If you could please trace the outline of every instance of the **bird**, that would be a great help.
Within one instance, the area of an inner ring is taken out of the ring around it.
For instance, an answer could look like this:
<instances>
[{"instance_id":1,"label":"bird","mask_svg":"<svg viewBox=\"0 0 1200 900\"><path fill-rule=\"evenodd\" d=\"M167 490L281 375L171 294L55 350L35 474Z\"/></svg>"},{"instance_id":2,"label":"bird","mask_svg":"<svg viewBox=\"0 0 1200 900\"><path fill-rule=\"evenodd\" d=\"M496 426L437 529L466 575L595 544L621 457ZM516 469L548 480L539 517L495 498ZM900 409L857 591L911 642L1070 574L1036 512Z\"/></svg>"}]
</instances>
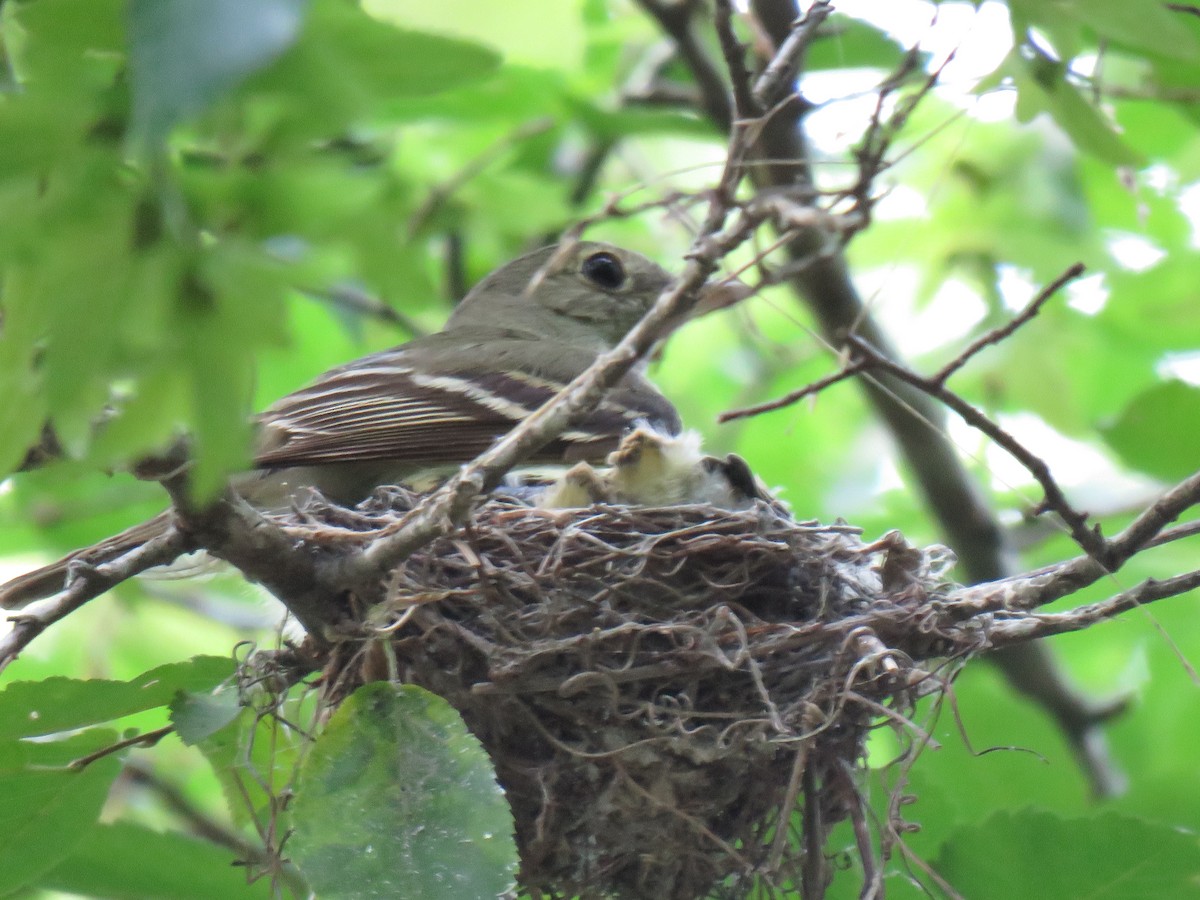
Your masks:
<instances>
[{"instance_id":1,"label":"bird","mask_svg":"<svg viewBox=\"0 0 1200 900\"><path fill-rule=\"evenodd\" d=\"M331 369L256 415L253 471L234 477L233 488L260 509L284 508L303 489L313 487L340 503L356 503L380 485L402 482L418 473L448 471L476 457L615 345L642 318L673 278L667 271L641 254L602 242L579 241L548 246L523 255L486 276L459 303L441 330ZM604 460L632 429L646 426L665 436L678 434L682 427L676 408L647 378L639 365L621 379L595 408L534 455L529 462L568 464ZM0 586L0 608L15 608L64 590L73 563L96 565L114 560L168 530L172 518L169 511ZM703 288L694 315L727 306L747 295L745 285L735 279L711 282Z\"/></svg>"},{"instance_id":2,"label":"bird","mask_svg":"<svg viewBox=\"0 0 1200 900\"><path fill-rule=\"evenodd\" d=\"M740 456L731 453L723 459L702 454L700 435L694 431L667 433L643 423L626 433L619 445L606 459L607 468L596 469L588 462L577 463L542 487L534 497L537 506L546 509L564 509L584 507L599 503L615 503L628 506L657 507L702 504L729 511L749 509L757 501L776 502Z\"/></svg>"}]
</instances>

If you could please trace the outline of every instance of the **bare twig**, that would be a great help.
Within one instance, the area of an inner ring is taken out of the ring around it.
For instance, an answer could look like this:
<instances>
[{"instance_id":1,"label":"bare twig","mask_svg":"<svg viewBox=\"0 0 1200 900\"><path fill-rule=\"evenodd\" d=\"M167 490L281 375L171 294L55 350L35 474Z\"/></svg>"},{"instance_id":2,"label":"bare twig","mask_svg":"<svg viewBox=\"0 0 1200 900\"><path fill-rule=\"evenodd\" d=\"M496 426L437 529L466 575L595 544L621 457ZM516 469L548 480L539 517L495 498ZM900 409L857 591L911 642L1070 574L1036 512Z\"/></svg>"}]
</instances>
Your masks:
<instances>
[{"instance_id":1,"label":"bare twig","mask_svg":"<svg viewBox=\"0 0 1200 900\"><path fill-rule=\"evenodd\" d=\"M1164 494L1120 533L1108 542L1112 565L1119 566L1149 544L1153 538L1159 534L1165 526L1176 520L1184 511L1200 502L1200 471L1178 483Z\"/></svg>"},{"instance_id":2,"label":"bare twig","mask_svg":"<svg viewBox=\"0 0 1200 900\"><path fill-rule=\"evenodd\" d=\"M43 631L52 624L59 621L118 584L148 569L167 564L197 548L191 539L174 527L162 534L107 564L92 566L79 559L72 564L70 580L64 591L9 617L13 627L0 637L0 672Z\"/></svg>"},{"instance_id":3,"label":"bare twig","mask_svg":"<svg viewBox=\"0 0 1200 900\"><path fill-rule=\"evenodd\" d=\"M1200 17L1200 6L1192 4L1169 2L1164 5L1168 10L1198 17Z\"/></svg>"},{"instance_id":4,"label":"bare twig","mask_svg":"<svg viewBox=\"0 0 1200 900\"><path fill-rule=\"evenodd\" d=\"M970 425L986 435L1012 455L1032 474L1042 488L1045 496L1043 507L1059 514L1078 544L1105 567L1110 568L1108 547L1098 531L1088 527L1088 515L1072 507L1054 478L1047 464L986 415L963 399L940 384L922 376L889 359L860 337L852 335L847 339L859 354L870 362L873 368L879 369L936 399L955 412Z\"/></svg>"},{"instance_id":5,"label":"bare twig","mask_svg":"<svg viewBox=\"0 0 1200 900\"><path fill-rule=\"evenodd\" d=\"M1026 306L1021 312L1004 325L991 330L978 338L953 360L929 378L930 383L942 385L971 359L987 346L997 344L1011 335L1018 329L1037 315L1046 302L1067 284L1084 273L1083 263L1075 263L1039 292Z\"/></svg>"},{"instance_id":6,"label":"bare twig","mask_svg":"<svg viewBox=\"0 0 1200 900\"><path fill-rule=\"evenodd\" d=\"M1154 538L1145 544L1145 548L1156 547L1200 534L1200 520L1195 520L1170 528L1165 529Z\"/></svg>"},{"instance_id":7,"label":"bare twig","mask_svg":"<svg viewBox=\"0 0 1200 900\"><path fill-rule=\"evenodd\" d=\"M752 94L761 109L775 105L793 90L793 83L797 71L803 68L804 55L816 36L821 25L834 9L828 0L817 0L810 7L805 15L794 22L790 34L782 43L753 86Z\"/></svg>"},{"instance_id":8,"label":"bare twig","mask_svg":"<svg viewBox=\"0 0 1200 900\"><path fill-rule=\"evenodd\" d=\"M692 0L673 2L666 0L637 0L638 4L647 12L674 41L681 57L692 73L701 94L701 102L705 113L723 132L728 130L733 119L733 112L728 85L723 74L697 39L692 27L693 12L699 5Z\"/></svg>"},{"instance_id":9,"label":"bare twig","mask_svg":"<svg viewBox=\"0 0 1200 900\"><path fill-rule=\"evenodd\" d=\"M422 231L425 225L448 200L467 183L487 169L491 164L521 142L550 130L555 124L552 118L542 117L523 124L500 138L466 163L447 180L433 189L409 219L407 231L410 240Z\"/></svg>"},{"instance_id":10,"label":"bare twig","mask_svg":"<svg viewBox=\"0 0 1200 900\"><path fill-rule=\"evenodd\" d=\"M1118 593L1104 600L1078 607L1062 613L1024 614L1009 620L996 621L988 627L988 637L994 644L1023 642L1084 629L1133 609L1155 601L1181 595L1200 587L1200 569L1165 579L1148 579L1129 589Z\"/></svg>"},{"instance_id":11,"label":"bare twig","mask_svg":"<svg viewBox=\"0 0 1200 900\"><path fill-rule=\"evenodd\" d=\"M372 317L394 326L414 337L424 334L426 330L408 316L379 299L362 290L346 284L340 284L327 289L305 289L304 294L316 300L334 305L358 314Z\"/></svg>"},{"instance_id":12,"label":"bare twig","mask_svg":"<svg viewBox=\"0 0 1200 900\"><path fill-rule=\"evenodd\" d=\"M954 617L964 619L992 612L1030 611L1060 599L1092 584L1119 568L1139 551L1149 546L1197 533L1196 523L1189 523L1176 529L1163 529L1186 509L1200 502L1200 471L1174 486L1140 515L1124 530L1107 542L1103 552L1111 568L1102 565L1091 555L1079 557L1014 577L964 588L956 592L952 609ZM1139 588L1151 593L1161 589L1156 587ZM1166 587L1163 596L1170 596L1171 587ZM1155 584L1170 585L1170 579Z\"/></svg>"},{"instance_id":13,"label":"bare twig","mask_svg":"<svg viewBox=\"0 0 1200 900\"><path fill-rule=\"evenodd\" d=\"M718 422L723 423L734 420L753 416L787 407L816 394L830 386L853 377L869 368L872 364L866 360L859 360L844 366L841 370L773 400L750 406L722 412L718 417Z\"/></svg>"},{"instance_id":14,"label":"bare twig","mask_svg":"<svg viewBox=\"0 0 1200 900\"><path fill-rule=\"evenodd\" d=\"M133 783L148 789L160 798L166 806L184 820L197 836L230 850L243 859L254 860L264 854L263 848L252 843L228 825L212 818L194 806L177 784L161 777L152 769L138 762L128 761L124 768L125 773Z\"/></svg>"},{"instance_id":15,"label":"bare twig","mask_svg":"<svg viewBox=\"0 0 1200 900\"><path fill-rule=\"evenodd\" d=\"M746 47L738 40L733 27L733 9L731 0L715 0L715 25L719 43L732 87L735 120L743 121L759 116L762 110L751 89L750 74L746 67L745 56Z\"/></svg>"},{"instance_id":16,"label":"bare twig","mask_svg":"<svg viewBox=\"0 0 1200 900\"><path fill-rule=\"evenodd\" d=\"M100 759L131 747L151 747L175 731L174 726L166 726L126 738L104 747L84 756L74 759L69 763L68 768L75 770L80 770Z\"/></svg>"}]
</instances>

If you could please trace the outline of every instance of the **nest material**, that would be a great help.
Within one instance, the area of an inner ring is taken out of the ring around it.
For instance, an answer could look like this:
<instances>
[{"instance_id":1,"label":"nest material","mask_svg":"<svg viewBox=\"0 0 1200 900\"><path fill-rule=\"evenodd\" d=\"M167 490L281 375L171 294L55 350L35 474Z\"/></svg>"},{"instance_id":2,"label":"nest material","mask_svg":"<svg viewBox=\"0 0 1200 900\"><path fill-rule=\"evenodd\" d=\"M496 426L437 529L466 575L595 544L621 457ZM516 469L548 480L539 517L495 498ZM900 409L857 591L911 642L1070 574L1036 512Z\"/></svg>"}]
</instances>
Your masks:
<instances>
[{"instance_id":1,"label":"nest material","mask_svg":"<svg viewBox=\"0 0 1200 900\"><path fill-rule=\"evenodd\" d=\"M910 662L940 653L935 636L911 647L923 605L945 586L946 553L915 551L896 534L866 545L853 527L798 523L772 504L734 513L709 507L537 509L516 498L497 497L483 505L464 529L423 549L392 574L385 601L366 614L369 633L388 634L401 680L423 686L452 703L490 754L514 812L525 887L550 896L693 898L714 892L741 897L755 884L799 884L824 867L804 869L804 858L819 852L829 825L852 814L856 795L850 775L862 759L865 736L889 706L906 707L914 684L926 676ZM352 514L326 509L342 526L379 527L412 506L412 495L391 489ZM362 667L345 666L334 693L344 693L363 679ZM804 803L804 840L791 833L792 810Z\"/></svg>"}]
</instances>

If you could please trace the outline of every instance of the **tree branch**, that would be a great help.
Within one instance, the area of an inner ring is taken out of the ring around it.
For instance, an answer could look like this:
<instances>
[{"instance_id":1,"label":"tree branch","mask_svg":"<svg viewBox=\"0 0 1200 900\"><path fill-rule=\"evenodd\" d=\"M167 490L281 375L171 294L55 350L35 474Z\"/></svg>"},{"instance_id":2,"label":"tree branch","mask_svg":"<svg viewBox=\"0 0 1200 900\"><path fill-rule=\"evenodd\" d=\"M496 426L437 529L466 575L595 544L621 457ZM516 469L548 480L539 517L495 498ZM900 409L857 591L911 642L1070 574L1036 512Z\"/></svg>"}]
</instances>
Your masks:
<instances>
[{"instance_id":1,"label":"tree branch","mask_svg":"<svg viewBox=\"0 0 1200 900\"><path fill-rule=\"evenodd\" d=\"M876 412L892 434L929 505L972 582L990 581L1015 572L1014 554L1005 533L967 473L945 433L942 408L912 386L893 378L860 382ZM849 276L842 253L820 254L824 236L801 231L786 248L792 259L804 262L790 280L798 296L808 301L830 345L843 348L849 334L857 334L890 359L897 357L878 325L868 313ZM1056 717L1087 769L1098 794L1111 792L1118 780L1093 748L1089 702L1068 686L1046 649L1030 646L1017 648L998 659L1014 685L1040 703ZM762 122L757 136L752 173L761 191L781 187L815 197L809 150L801 124L807 105L785 100ZM697 59L689 18L654 15L663 9L659 0L638 0L676 42L705 98L704 107L717 128L728 129L729 116L712 114L713 85L721 84L720 97L729 105L722 79L713 73L711 59ZM752 0L751 10L776 48L770 57L779 58L793 30L798 11L794 0ZM871 151L882 160L883 148L877 139ZM866 190L860 177L860 193ZM908 59L903 70L912 69Z\"/></svg>"},{"instance_id":2,"label":"tree branch","mask_svg":"<svg viewBox=\"0 0 1200 900\"><path fill-rule=\"evenodd\" d=\"M171 526L166 532L110 562L93 566L82 560L72 562L65 590L7 618L12 624L11 630L0 636L0 672L5 668L46 628L74 612L87 603L124 581L151 568L169 563L198 548L188 535Z\"/></svg>"}]
</instances>

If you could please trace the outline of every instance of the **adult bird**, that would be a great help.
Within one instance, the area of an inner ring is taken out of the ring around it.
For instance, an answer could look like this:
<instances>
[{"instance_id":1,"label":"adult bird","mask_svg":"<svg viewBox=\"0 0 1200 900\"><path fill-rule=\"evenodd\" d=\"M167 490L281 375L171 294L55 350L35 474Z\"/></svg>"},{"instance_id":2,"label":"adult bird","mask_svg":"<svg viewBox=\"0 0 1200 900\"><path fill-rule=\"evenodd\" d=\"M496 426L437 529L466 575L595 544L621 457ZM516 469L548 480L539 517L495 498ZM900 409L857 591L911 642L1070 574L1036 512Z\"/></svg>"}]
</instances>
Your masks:
<instances>
[{"instance_id":1,"label":"adult bird","mask_svg":"<svg viewBox=\"0 0 1200 900\"><path fill-rule=\"evenodd\" d=\"M419 472L451 469L476 457L617 343L648 310L672 279L663 268L636 253L596 241L546 247L518 258L488 275L461 300L441 331L334 368L256 416L255 471L235 477L234 488L251 503L264 508L284 507L297 490L311 486L342 502L356 502L379 485L404 481ZM644 424L664 434L677 434L682 426L675 408L645 377L639 365L614 386L596 408L535 454L532 462L602 461L634 425ZM0 606L14 608L62 590L76 559L95 566L117 558L165 531L170 525L170 511L0 586ZM739 281L708 284L696 309L703 312L730 304L744 293Z\"/></svg>"}]
</instances>

